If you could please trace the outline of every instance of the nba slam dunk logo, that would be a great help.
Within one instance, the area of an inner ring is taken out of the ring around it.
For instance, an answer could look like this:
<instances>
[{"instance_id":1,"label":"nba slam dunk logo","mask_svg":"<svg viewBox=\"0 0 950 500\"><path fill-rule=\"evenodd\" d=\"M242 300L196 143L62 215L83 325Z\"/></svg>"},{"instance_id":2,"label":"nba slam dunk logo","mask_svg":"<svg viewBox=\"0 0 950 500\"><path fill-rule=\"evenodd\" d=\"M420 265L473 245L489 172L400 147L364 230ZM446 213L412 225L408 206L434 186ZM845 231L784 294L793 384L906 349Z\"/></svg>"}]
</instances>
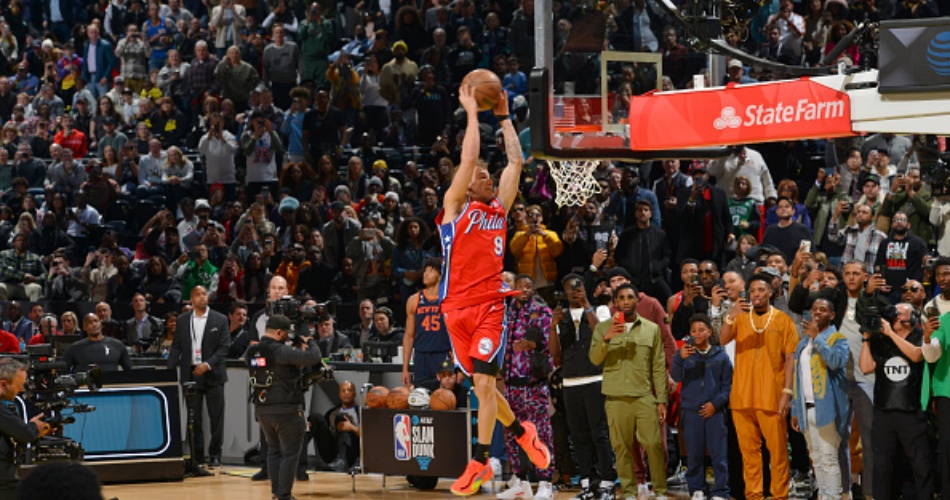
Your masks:
<instances>
[{"instance_id":1,"label":"nba slam dunk logo","mask_svg":"<svg viewBox=\"0 0 950 500\"><path fill-rule=\"evenodd\" d=\"M421 471L426 471L434 457L434 426L432 417L422 417L415 415L411 417L405 414L396 414L394 418L394 437L395 441L394 451L396 460L403 461L408 461L414 458L417 462Z\"/></svg>"}]
</instances>

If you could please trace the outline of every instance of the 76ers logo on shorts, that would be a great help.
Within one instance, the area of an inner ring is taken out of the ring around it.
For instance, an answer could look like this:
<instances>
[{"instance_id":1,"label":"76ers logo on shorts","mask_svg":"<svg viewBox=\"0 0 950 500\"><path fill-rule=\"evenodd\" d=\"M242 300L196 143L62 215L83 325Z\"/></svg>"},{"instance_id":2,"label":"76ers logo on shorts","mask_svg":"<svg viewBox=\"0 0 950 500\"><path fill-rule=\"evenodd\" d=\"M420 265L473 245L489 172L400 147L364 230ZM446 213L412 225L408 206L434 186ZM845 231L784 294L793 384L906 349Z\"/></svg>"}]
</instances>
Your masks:
<instances>
[{"instance_id":1,"label":"76ers logo on shorts","mask_svg":"<svg viewBox=\"0 0 950 500\"><path fill-rule=\"evenodd\" d=\"M478 343L478 350L479 354L483 355L487 355L491 353L494 346L492 340L487 338L481 338Z\"/></svg>"},{"instance_id":2,"label":"76ers logo on shorts","mask_svg":"<svg viewBox=\"0 0 950 500\"><path fill-rule=\"evenodd\" d=\"M404 414L398 414L394 416L394 454L396 460L407 461L411 459L411 424L409 416Z\"/></svg>"}]
</instances>

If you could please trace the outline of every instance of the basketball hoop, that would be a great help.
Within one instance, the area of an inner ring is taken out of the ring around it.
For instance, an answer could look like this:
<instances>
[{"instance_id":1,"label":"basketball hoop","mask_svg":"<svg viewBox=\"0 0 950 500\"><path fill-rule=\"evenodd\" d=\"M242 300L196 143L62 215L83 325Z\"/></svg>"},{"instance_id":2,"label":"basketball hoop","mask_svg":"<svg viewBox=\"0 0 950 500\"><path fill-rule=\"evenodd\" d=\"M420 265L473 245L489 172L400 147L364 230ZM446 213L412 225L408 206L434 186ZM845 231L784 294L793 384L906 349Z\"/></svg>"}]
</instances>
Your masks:
<instances>
[{"instance_id":1,"label":"basketball hoop","mask_svg":"<svg viewBox=\"0 0 950 500\"><path fill-rule=\"evenodd\" d=\"M558 207L569 206L581 206L593 195L601 191L600 186L593 176L594 171L600 163L600 160L575 160L563 159L554 161L548 161L549 170L556 183L556 196L555 201Z\"/></svg>"}]
</instances>

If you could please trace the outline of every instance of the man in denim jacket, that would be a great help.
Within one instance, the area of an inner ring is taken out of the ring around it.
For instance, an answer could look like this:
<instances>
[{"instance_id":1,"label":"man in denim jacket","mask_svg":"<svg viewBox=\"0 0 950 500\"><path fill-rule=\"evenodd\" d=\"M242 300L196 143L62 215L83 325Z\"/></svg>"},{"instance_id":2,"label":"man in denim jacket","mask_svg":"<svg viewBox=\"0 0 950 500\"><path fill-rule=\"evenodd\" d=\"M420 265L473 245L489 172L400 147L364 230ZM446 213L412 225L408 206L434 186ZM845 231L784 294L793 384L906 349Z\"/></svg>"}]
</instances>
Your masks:
<instances>
[{"instance_id":1,"label":"man in denim jacket","mask_svg":"<svg viewBox=\"0 0 950 500\"><path fill-rule=\"evenodd\" d=\"M819 500L836 499L842 496L842 473L838 457L838 450L842 439L847 439L849 418L848 382L845 373L850 351L847 340L833 325L835 307L829 299L821 295L813 301L811 309L812 319L803 321L805 335L798 344L795 355L795 379L791 423L792 427L805 435L819 490Z\"/></svg>"}]
</instances>

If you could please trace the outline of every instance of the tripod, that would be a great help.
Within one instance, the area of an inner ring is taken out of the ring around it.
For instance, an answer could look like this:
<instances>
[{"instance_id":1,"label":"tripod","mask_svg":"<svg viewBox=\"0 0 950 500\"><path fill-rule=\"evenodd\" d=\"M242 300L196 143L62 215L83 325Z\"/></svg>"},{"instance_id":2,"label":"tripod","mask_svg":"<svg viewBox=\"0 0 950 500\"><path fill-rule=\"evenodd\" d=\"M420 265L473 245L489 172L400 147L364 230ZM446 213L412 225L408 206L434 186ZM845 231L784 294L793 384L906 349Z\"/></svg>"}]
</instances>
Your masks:
<instances>
[{"instance_id":1,"label":"tripod","mask_svg":"<svg viewBox=\"0 0 950 500\"><path fill-rule=\"evenodd\" d=\"M185 458L185 477L203 477L214 476L214 474L201 466L195 458L195 449L196 445L195 434L195 424L197 416L195 406L195 397L197 393L196 382L186 382L182 384L186 400L187 412L187 426L186 437L189 449L189 454Z\"/></svg>"}]
</instances>

